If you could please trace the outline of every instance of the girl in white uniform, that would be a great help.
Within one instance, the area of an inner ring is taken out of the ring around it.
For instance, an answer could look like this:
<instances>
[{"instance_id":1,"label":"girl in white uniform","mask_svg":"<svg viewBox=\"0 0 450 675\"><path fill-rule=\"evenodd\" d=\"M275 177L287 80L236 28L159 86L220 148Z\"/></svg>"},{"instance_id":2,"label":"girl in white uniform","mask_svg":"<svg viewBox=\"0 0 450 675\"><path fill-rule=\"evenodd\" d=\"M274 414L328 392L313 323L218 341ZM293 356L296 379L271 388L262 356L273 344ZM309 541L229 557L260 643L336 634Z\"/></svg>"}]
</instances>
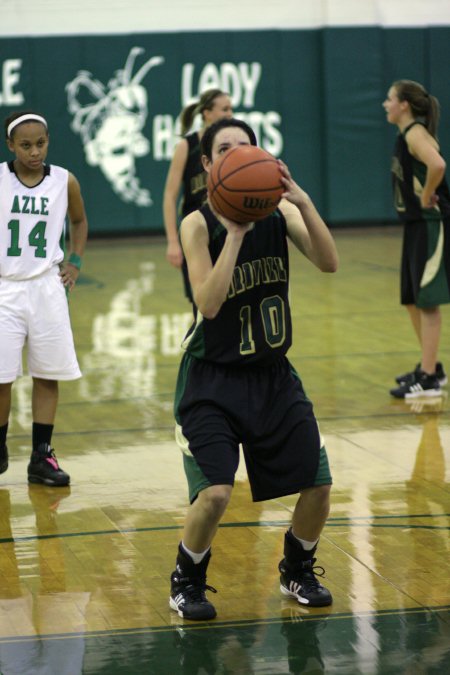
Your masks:
<instances>
[{"instance_id":1,"label":"girl in white uniform","mask_svg":"<svg viewBox=\"0 0 450 675\"><path fill-rule=\"evenodd\" d=\"M12 384L22 373L22 352L26 343L28 355L28 370L33 379L32 402L33 427L32 432L32 451L28 469L28 482L57 486L68 485L71 477L58 466L51 440L58 399L58 380L75 380L81 376L74 347L66 291L72 291L78 277L87 237L88 226L79 184L75 177L64 168L45 164L49 144L48 125L43 116L26 111L12 114L5 121L6 140L9 150L15 154L15 161L0 163L0 474L7 470L8 464L7 436ZM70 251L68 260L64 262L65 223L67 213L70 220Z\"/></svg>"}]
</instances>

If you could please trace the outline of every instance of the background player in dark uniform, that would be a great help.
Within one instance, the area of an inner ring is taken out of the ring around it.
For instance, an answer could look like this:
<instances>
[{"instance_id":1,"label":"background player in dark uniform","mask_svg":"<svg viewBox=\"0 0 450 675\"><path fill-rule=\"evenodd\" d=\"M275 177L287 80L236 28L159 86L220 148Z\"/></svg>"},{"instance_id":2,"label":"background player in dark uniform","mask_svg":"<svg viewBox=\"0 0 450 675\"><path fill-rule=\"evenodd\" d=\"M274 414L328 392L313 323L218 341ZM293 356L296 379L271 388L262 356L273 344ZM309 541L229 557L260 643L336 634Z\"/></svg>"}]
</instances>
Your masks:
<instances>
[{"instance_id":1,"label":"background player in dark uniform","mask_svg":"<svg viewBox=\"0 0 450 675\"><path fill-rule=\"evenodd\" d=\"M200 141L205 130L210 124L222 118L232 116L232 109L230 97L219 89L209 89L202 94L198 102L193 103L183 109L180 116L181 122L181 133L183 137L176 146L167 177L163 199L163 212L167 241L167 250L166 255L168 262L174 266L182 269L186 296L192 301L186 265L179 241L177 217L178 213L178 198L182 187L182 199L180 210L182 218L201 207L206 195L206 176L201 160ZM188 134L198 113L202 118L202 125L200 130Z\"/></svg>"},{"instance_id":2,"label":"background player in dark uniform","mask_svg":"<svg viewBox=\"0 0 450 675\"><path fill-rule=\"evenodd\" d=\"M440 154L437 133L439 118L439 104L437 99L429 94L421 84L408 80L401 80L393 83L383 104L389 123L397 125L399 130L392 162L392 171L395 205L399 218L404 224L404 232L401 271L401 303L406 306L421 347L421 361L412 372L396 377L399 386L391 390L391 394L398 398L414 398L420 396L441 396L441 387L447 383L447 378L438 357L438 353L441 331L441 318L440 305L450 302L450 194L445 178L446 163Z\"/></svg>"},{"instance_id":3,"label":"background player in dark uniform","mask_svg":"<svg viewBox=\"0 0 450 675\"><path fill-rule=\"evenodd\" d=\"M191 501L171 583L170 606L184 618L201 620L213 618L217 613L206 597L206 571L211 554L210 546L230 498L239 459L239 444L242 443L253 499L259 501L302 492L293 512L292 525L285 537L284 558L280 564L282 592L308 606L328 605L332 602L331 593L318 582L313 570L317 543L329 512L330 474L327 457L310 401L306 397L300 379L285 355L291 344L291 320L288 294L289 280L289 262L287 238L323 272L335 272L338 258L334 242L325 224L308 196L291 178L288 168L280 161L285 191L279 207L272 215L258 222L239 225L216 215L208 203L184 219L181 226L181 237L197 312L195 321L183 343L184 351L177 383L175 407L177 441L183 454ZM203 162L207 172L215 160L231 147L257 143L253 131L243 121L223 119L207 129L202 140Z\"/></svg>"}]
</instances>

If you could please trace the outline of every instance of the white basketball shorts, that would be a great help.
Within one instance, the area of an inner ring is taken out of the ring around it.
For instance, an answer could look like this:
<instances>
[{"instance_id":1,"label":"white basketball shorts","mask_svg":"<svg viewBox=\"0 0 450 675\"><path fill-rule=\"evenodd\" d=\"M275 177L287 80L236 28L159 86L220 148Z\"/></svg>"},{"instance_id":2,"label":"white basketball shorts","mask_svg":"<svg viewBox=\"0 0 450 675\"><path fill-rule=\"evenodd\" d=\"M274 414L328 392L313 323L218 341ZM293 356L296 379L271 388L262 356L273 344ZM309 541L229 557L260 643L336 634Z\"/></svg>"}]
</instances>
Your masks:
<instances>
[{"instance_id":1,"label":"white basketball shorts","mask_svg":"<svg viewBox=\"0 0 450 675\"><path fill-rule=\"evenodd\" d=\"M52 380L72 380L80 378L81 374L76 355L69 314L66 292L59 275L59 267L56 266L38 277L26 280L10 280L0 277L0 383L11 383L22 374L22 355L25 345L27 349L28 373L33 377Z\"/></svg>"}]
</instances>

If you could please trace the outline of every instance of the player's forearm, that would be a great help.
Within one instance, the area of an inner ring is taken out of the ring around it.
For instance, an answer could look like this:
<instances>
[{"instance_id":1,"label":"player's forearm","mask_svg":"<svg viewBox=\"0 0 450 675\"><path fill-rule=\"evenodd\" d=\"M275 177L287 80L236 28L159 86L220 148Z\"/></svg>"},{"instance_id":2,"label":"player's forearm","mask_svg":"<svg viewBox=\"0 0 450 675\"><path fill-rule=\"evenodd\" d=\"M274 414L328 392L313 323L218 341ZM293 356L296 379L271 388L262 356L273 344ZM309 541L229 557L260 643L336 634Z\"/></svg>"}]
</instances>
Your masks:
<instances>
[{"instance_id":1,"label":"player's forearm","mask_svg":"<svg viewBox=\"0 0 450 675\"><path fill-rule=\"evenodd\" d=\"M428 166L427 171L426 179L423 190L422 195L422 202L428 204L432 196L442 181L445 174L446 165L444 160L442 158L442 162Z\"/></svg>"},{"instance_id":2,"label":"player's forearm","mask_svg":"<svg viewBox=\"0 0 450 675\"><path fill-rule=\"evenodd\" d=\"M197 306L202 315L208 319L212 319L217 315L226 299L230 288L238 255L242 242L242 236L235 237L229 233L226 238L223 248L215 264L208 275L205 280L194 293L194 298Z\"/></svg>"},{"instance_id":3,"label":"player's forearm","mask_svg":"<svg viewBox=\"0 0 450 675\"><path fill-rule=\"evenodd\" d=\"M76 222L72 222L70 228L70 252L75 254L81 257L84 253L85 248L87 240L88 230L88 226L87 219L85 218L81 220Z\"/></svg>"},{"instance_id":4,"label":"player's forearm","mask_svg":"<svg viewBox=\"0 0 450 675\"><path fill-rule=\"evenodd\" d=\"M309 244L305 252L308 258L323 272L335 272L338 267L338 255L336 246L333 238L329 230L309 197L305 194L301 201L296 204L301 214L309 234Z\"/></svg>"},{"instance_id":5,"label":"player's forearm","mask_svg":"<svg viewBox=\"0 0 450 675\"><path fill-rule=\"evenodd\" d=\"M178 235L177 220L176 207L172 200L165 198L163 205L163 212L164 224L166 235L168 242L178 242Z\"/></svg>"}]
</instances>

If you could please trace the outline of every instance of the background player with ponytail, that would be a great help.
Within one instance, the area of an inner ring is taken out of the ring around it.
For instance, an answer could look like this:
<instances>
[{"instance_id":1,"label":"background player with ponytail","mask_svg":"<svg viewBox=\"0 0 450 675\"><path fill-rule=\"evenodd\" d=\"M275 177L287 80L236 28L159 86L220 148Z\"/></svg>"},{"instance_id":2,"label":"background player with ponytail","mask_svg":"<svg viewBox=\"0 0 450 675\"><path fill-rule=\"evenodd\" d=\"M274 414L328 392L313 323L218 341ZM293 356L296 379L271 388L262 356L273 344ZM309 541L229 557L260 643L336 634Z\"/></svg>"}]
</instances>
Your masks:
<instances>
[{"instance_id":1,"label":"background player with ponytail","mask_svg":"<svg viewBox=\"0 0 450 675\"><path fill-rule=\"evenodd\" d=\"M171 265L182 269L186 296L192 301L187 271L178 235L178 198L182 187L182 202L180 208L180 220L190 213L201 207L206 195L206 174L203 168L201 160L200 142L205 130L214 122L222 118L230 118L232 114L232 107L230 97L219 89L209 89L202 93L200 100L185 107L180 114L182 138L176 146L167 177L163 200L163 211L167 242L166 258ZM200 113L202 120L202 125L199 131L188 133L193 126L195 118Z\"/></svg>"},{"instance_id":2,"label":"background player with ponytail","mask_svg":"<svg viewBox=\"0 0 450 675\"><path fill-rule=\"evenodd\" d=\"M397 125L399 129L392 162L392 173L395 205L398 215L404 226L401 272L401 304L406 306L421 348L421 360L412 371L396 377L397 385L390 393L395 397L408 399L423 396L439 396L447 380L442 364L437 360L441 331L441 318L440 305L450 303L450 193L445 178L446 163L440 153L437 137L439 118L439 101L429 94L421 84L408 80L400 80L393 83L383 104L389 123Z\"/></svg>"}]
</instances>

